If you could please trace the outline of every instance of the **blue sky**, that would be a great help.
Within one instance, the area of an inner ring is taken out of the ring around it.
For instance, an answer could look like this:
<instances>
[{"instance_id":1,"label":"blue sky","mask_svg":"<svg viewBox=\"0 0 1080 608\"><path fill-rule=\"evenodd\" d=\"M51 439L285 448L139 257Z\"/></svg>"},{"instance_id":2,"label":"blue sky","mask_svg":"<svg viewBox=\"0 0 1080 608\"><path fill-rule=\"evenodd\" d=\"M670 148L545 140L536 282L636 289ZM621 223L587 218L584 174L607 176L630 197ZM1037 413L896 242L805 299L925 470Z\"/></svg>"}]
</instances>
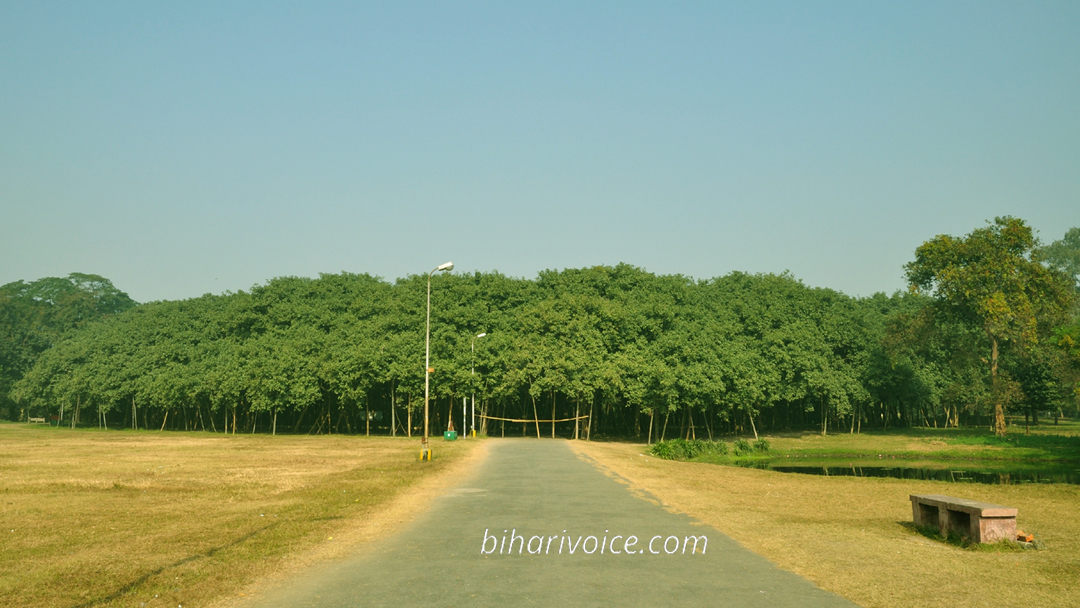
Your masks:
<instances>
[{"instance_id":1,"label":"blue sky","mask_svg":"<svg viewBox=\"0 0 1080 608\"><path fill-rule=\"evenodd\" d=\"M902 267L919 244L937 234L965 234L997 215L1022 216L1049 243L1080 221L1080 3L903 2L589 3L28 3L0 1L0 283L78 272L102 274L139 301L182 298L247 288L276 276L348 271L397 278L453 260L459 268L533 277L538 270L626 262L657 272L706 278L734 271L790 272L807 283L861 295L903 288Z\"/></svg>"}]
</instances>

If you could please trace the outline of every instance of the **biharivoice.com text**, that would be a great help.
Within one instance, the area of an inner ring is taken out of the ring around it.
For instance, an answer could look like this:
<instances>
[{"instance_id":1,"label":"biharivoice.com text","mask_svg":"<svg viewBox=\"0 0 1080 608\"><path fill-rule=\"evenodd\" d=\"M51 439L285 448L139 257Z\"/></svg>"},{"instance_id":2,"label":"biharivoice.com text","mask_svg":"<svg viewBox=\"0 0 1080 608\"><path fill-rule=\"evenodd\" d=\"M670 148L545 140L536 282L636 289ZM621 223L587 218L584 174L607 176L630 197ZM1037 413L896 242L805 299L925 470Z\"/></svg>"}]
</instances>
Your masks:
<instances>
[{"instance_id":1,"label":"biharivoice.com text","mask_svg":"<svg viewBox=\"0 0 1080 608\"><path fill-rule=\"evenodd\" d=\"M589 535L575 535L564 530L559 534L532 535L517 532L516 527L492 534L489 529L485 529L480 550L481 555L573 555L577 554L621 556L628 555L704 555L709 541L705 535L688 535L682 536L658 534L654 535L612 534L606 529L603 534Z\"/></svg>"}]
</instances>

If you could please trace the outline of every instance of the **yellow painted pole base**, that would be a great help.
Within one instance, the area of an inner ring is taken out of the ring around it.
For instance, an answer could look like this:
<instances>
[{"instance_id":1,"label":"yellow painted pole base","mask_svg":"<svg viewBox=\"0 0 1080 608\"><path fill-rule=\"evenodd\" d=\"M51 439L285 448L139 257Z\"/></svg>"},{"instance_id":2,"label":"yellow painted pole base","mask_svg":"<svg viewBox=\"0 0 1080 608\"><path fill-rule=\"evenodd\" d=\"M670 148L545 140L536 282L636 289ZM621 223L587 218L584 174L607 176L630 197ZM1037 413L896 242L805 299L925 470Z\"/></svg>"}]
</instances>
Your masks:
<instances>
[{"instance_id":1,"label":"yellow painted pole base","mask_svg":"<svg viewBox=\"0 0 1080 608\"><path fill-rule=\"evenodd\" d=\"M432 455L432 449L422 449L420 459L422 461L431 461L433 456Z\"/></svg>"}]
</instances>

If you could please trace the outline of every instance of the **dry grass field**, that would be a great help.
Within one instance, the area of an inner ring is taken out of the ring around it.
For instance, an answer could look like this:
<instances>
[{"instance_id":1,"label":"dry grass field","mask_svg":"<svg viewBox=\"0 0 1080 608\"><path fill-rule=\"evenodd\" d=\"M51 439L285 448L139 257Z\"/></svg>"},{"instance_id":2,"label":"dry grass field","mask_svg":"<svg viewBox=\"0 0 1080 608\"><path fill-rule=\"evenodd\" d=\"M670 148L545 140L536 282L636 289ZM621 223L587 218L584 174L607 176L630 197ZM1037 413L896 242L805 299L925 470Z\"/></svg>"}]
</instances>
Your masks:
<instances>
[{"instance_id":1,"label":"dry grass field","mask_svg":"<svg viewBox=\"0 0 1080 608\"><path fill-rule=\"evenodd\" d=\"M1080 485L982 485L896 479L812 476L701 463L660 460L646 454L647 445L573 442L573 447L634 487L661 501L666 507L689 515L712 526L775 563L867 608L1080 606L1080 499ZM1046 551L998 552L965 549L926 538L912 528L909 494L944 494L1018 507L1018 526L1044 540L1050 548Z\"/></svg>"},{"instance_id":2,"label":"dry grass field","mask_svg":"<svg viewBox=\"0 0 1080 608\"><path fill-rule=\"evenodd\" d=\"M227 603L255 582L296 570L306 561L330 557L395 528L426 507L431 494L447 484L479 454L482 442L434 442L436 460L432 463L417 462L419 440L344 436L270 436L54 429L17 424L0 424L0 605L7 607L176 607Z\"/></svg>"}]
</instances>

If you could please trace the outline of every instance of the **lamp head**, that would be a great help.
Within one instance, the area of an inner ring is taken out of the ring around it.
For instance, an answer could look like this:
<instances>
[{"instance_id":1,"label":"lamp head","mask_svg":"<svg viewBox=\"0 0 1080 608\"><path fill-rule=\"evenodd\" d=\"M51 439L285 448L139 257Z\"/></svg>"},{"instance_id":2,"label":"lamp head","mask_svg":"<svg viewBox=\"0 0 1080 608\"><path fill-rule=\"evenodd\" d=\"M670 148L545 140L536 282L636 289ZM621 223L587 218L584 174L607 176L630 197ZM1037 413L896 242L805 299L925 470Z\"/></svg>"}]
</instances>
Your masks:
<instances>
[{"instance_id":1,"label":"lamp head","mask_svg":"<svg viewBox=\"0 0 1080 608\"><path fill-rule=\"evenodd\" d=\"M476 338L481 338L486 336L487 335L486 332L485 333L481 333L477 335L476 334Z\"/></svg>"},{"instance_id":2,"label":"lamp head","mask_svg":"<svg viewBox=\"0 0 1080 608\"><path fill-rule=\"evenodd\" d=\"M450 271L454 268L454 264L452 262L448 262L441 265L436 268L437 271Z\"/></svg>"}]
</instances>

